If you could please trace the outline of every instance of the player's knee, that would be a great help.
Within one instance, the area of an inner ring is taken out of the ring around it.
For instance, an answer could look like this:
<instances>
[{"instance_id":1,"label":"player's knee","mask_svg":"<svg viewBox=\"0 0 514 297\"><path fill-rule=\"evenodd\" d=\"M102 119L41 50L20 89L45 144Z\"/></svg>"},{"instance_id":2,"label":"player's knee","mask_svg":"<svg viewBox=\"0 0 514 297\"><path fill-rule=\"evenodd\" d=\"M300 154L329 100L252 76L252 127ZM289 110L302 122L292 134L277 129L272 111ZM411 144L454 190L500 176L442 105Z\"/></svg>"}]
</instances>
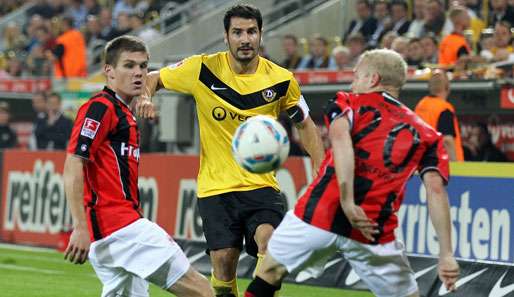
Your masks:
<instances>
[{"instance_id":1,"label":"player's knee","mask_svg":"<svg viewBox=\"0 0 514 297\"><path fill-rule=\"evenodd\" d=\"M259 253L263 254L266 252L268 243L274 230L273 226L269 224L262 224L257 227L254 237L254 239L257 245Z\"/></svg>"}]
</instances>

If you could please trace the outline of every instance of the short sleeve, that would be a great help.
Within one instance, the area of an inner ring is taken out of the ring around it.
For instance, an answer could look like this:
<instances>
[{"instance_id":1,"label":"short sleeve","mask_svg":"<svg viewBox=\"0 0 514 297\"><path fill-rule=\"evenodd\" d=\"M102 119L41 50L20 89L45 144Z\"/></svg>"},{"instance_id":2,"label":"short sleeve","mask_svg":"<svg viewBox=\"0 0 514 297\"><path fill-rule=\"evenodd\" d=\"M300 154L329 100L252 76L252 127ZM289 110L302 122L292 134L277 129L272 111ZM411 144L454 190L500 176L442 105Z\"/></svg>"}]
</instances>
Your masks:
<instances>
[{"instance_id":1,"label":"short sleeve","mask_svg":"<svg viewBox=\"0 0 514 297\"><path fill-rule=\"evenodd\" d=\"M455 137L456 135L456 130L454 124L454 113L447 109L440 114L437 125L437 131L444 135L450 135Z\"/></svg>"},{"instance_id":2,"label":"short sleeve","mask_svg":"<svg viewBox=\"0 0 514 297\"><path fill-rule=\"evenodd\" d=\"M288 89L285 98L281 98L281 111L286 111L291 108L297 106L300 100L301 94L300 88L298 83L291 73L291 77Z\"/></svg>"},{"instance_id":3,"label":"short sleeve","mask_svg":"<svg viewBox=\"0 0 514 297\"><path fill-rule=\"evenodd\" d=\"M202 59L200 55L196 55L185 59L177 63L165 67L160 70L160 78L163 84L166 89L171 90L182 93L186 93L190 94L198 80L202 63Z\"/></svg>"},{"instance_id":4,"label":"short sleeve","mask_svg":"<svg viewBox=\"0 0 514 297\"><path fill-rule=\"evenodd\" d=\"M445 184L447 184L449 179L449 159L448 155L443 146L442 139L440 136L437 141L429 146L425 152L418 166L419 175L423 179L424 174L429 171L437 171L445 181Z\"/></svg>"},{"instance_id":5,"label":"short sleeve","mask_svg":"<svg viewBox=\"0 0 514 297\"><path fill-rule=\"evenodd\" d=\"M67 150L67 152L88 160L94 160L94 156L102 142L104 142L112 128L112 112L105 103L98 101L94 101L89 104L85 104L80 108L74 123L70 139Z\"/></svg>"},{"instance_id":6,"label":"short sleeve","mask_svg":"<svg viewBox=\"0 0 514 297\"><path fill-rule=\"evenodd\" d=\"M344 92L337 92L335 98L331 99L328 103L325 108L324 115L325 123L328 127L335 119L345 115L347 116L351 126L353 126L353 111L351 107L351 94Z\"/></svg>"}]
</instances>

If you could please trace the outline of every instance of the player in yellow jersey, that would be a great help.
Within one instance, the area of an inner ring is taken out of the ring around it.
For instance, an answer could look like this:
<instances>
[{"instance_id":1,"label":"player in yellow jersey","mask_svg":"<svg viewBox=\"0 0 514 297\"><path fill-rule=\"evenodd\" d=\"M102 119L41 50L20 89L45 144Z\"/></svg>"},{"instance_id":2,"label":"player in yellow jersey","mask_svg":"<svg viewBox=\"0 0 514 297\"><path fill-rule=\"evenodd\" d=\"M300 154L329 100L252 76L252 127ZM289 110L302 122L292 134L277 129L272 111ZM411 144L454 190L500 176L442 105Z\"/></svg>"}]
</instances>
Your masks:
<instances>
[{"instance_id":1,"label":"player in yellow jersey","mask_svg":"<svg viewBox=\"0 0 514 297\"><path fill-rule=\"evenodd\" d=\"M322 142L316 127L309 115L309 109L301 94L299 86L292 73L259 56L258 50L261 42L262 18L259 10L250 5L236 5L227 11L224 18L225 38L229 51L208 55L197 55L149 74L143 101L147 100L161 87L178 92L192 94L195 99L199 122L201 148L198 181L198 204L213 269L211 283L217 296L237 297L236 269L244 238L247 253L258 258L265 254L268 241L273 231L283 218L284 208L274 173L262 174L253 174L240 167L233 158L231 151L231 141L236 128L249 117L263 114L277 118L281 112L286 112L298 127L301 141L317 169L323 158ZM140 114L148 116L151 111L146 109L144 103L137 109Z\"/></svg>"}]
</instances>

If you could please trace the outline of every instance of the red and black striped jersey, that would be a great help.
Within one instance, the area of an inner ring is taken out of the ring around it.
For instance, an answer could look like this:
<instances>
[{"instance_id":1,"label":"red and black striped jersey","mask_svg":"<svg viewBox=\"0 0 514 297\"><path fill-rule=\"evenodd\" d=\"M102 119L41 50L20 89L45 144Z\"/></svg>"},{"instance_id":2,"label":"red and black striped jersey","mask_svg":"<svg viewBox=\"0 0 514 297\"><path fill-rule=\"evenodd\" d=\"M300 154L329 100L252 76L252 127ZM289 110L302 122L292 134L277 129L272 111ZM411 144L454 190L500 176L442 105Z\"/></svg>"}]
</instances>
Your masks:
<instances>
[{"instance_id":1,"label":"red and black striped jersey","mask_svg":"<svg viewBox=\"0 0 514 297\"><path fill-rule=\"evenodd\" d=\"M339 200L339 191L331 148L327 153L320 169L319 176L315 179L306 192L299 200L295 208L295 214L304 221L318 227L353 239L364 243L381 244L394 240L394 230L398 225L396 213L403 199L406 183L416 170L422 175L426 172L432 170L438 171L447 183L449 172L448 156L442 146L442 136L418 117L415 113L387 93L372 93L359 95L339 92L334 100L327 106L325 117L328 126L336 118L346 115L351 125L351 134L355 156L354 197L356 204L361 206L369 218L378 223L379 231L373 243L363 237L359 230L353 229L342 211Z\"/></svg>"},{"instance_id":2,"label":"red and black striped jersey","mask_svg":"<svg viewBox=\"0 0 514 297\"><path fill-rule=\"evenodd\" d=\"M138 190L138 166L140 154L139 143L140 136L135 117L125 103L109 88L105 87L102 92L95 95L80 107L74 125L67 150L70 153L87 160L84 167L84 205L86 209L91 241L98 240L131 223L141 217L140 204Z\"/></svg>"}]
</instances>

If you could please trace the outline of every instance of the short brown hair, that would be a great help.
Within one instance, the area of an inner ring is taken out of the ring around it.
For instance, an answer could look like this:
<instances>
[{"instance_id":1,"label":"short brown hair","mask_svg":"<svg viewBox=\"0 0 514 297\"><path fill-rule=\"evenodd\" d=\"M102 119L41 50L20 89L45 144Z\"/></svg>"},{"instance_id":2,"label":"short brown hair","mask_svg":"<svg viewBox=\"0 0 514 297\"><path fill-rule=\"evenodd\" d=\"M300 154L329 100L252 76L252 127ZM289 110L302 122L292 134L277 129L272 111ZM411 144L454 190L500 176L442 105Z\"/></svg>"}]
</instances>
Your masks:
<instances>
[{"instance_id":1,"label":"short brown hair","mask_svg":"<svg viewBox=\"0 0 514 297\"><path fill-rule=\"evenodd\" d=\"M104 49L104 63L108 65L116 66L120 56L122 52L143 52L148 55L149 51L145 43L140 39L134 36L127 35L123 35L112 40L108 42Z\"/></svg>"}]
</instances>

